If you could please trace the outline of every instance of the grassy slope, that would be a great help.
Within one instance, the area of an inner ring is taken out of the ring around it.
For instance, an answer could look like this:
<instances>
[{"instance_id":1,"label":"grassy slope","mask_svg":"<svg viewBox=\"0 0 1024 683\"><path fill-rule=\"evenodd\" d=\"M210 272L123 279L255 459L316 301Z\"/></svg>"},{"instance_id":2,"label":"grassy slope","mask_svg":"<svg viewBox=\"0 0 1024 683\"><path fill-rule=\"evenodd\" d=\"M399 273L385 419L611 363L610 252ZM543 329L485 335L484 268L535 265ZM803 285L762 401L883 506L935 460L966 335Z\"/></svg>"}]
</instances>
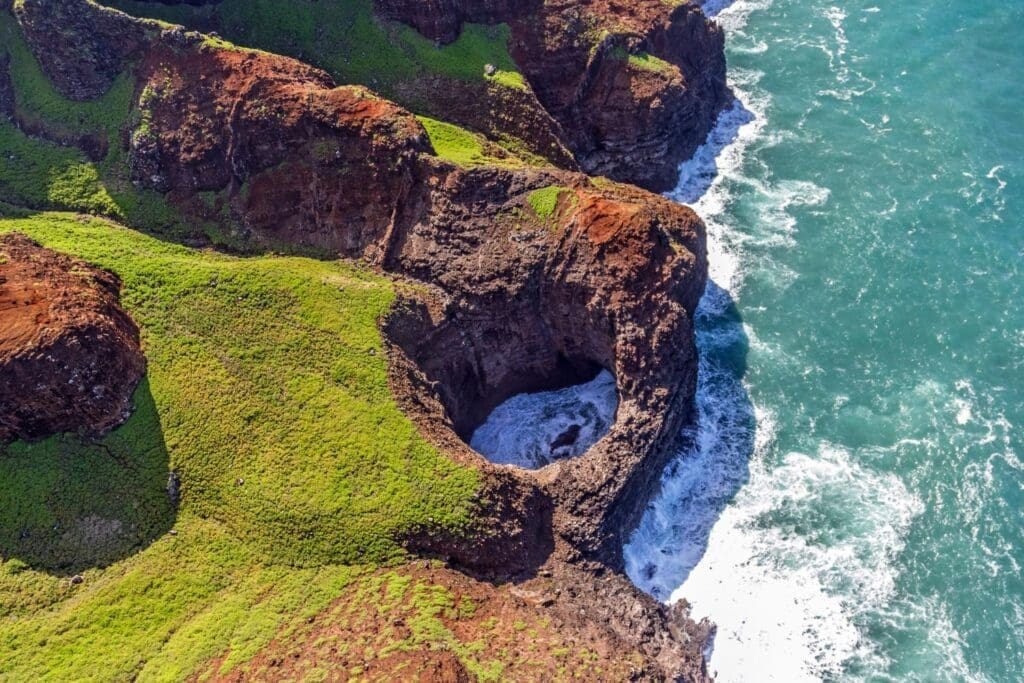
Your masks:
<instances>
[{"instance_id":1,"label":"grassy slope","mask_svg":"<svg viewBox=\"0 0 1024 683\"><path fill-rule=\"evenodd\" d=\"M228 0L207 6L170 5L132 0L103 0L105 4L136 16L153 18L203 30L215 30L237 44L292 56L326 70L341 84L363 84L415 112L433 118L443 118L444 111L435 111L428 103L406 100L399 86L427 76L439 76L472 83L485 83L514 90L526 90L526 82L507 50L509 27L467 24L457 41L439 48L410 27L375 20L371 0L320 1L314 0ZM511 136L492 141L449 123L443 125L460 131L460 136L474 139L473 146L496 148L502 161L546 166L545 160L529 152L527 145ZM447 148L442 140L437 153L444 158ZM460 164L465 155L457 154L448 159ZM491 77L484 73L486 64L496 68ZM428 128L432 141L438 128Z\"/></svg>"},{"instance_id":2,"label":"grassy slope","mask_svg":"<svg viewBox=\"0 0 1024 683\"><path fill-rule=\"evenodd\" d=\"M95 163L73 148L27 137L6 121L0 126L0 212L22 217L0 219L0 233L17 229L47 245L116 271L124 281L122 300L142 329L149 373L134 395L135 412L127 423L95 444L65 434L34 444L14 443L0 450L0 665L0 680L181 680L197 672L225 671L246 663L273 639L286 640L342 596L373 595L381 575L372 569L404 557L395 538L418 524L464 530L477 481L475 473L452 465L419 437L389 395L376 320L392 301L394 284L351 265L283 257L238 258L165 243L106 221L71 214L22 212L10 205L67 209L111 216L170 237L188 229L161 196L135 189L127 179L120 135L131 119L133 83L127 74L100 100L78 104L63 99L45 78L9 16L0 12L0 46L10 54L19 117L60 135L103 134L111 143L109 156ZM503 662L484 658L478 636L458 637L438 619L449 612L447 588L417 581L408 607L412 639L388 644L386 634L368 634L362 658L381 656L395 649L451 649L478 677L501 679ZM448 124L424 120L441 154L461 163L517 163L476 136ZM177 510L165 491L171 470L180 474L184 498ZM400 568L386 580L408 585ZM72 571L85 576L81 586L67 580Z\"/></svg>"},{"instance_id":3,"label":"grassy slope","mask_svg":"<svg viewBox=\"0 0 1024 683\"><path fill-rule=\"evenodd\" d=\"M341 83L365 84L391 97L393 84L423 75L438 74L469 81L488 80L509 88L525 89L525 82L507 51L508 28L504 26L467 25L461 36L452 44L439 48L408 26L383 24L373 17L372 0L346 0L342 2L323 2L315 0L228 0L208 6L166 5L128 0L103 0L105 4L132 14L200 28L215 27L225 38L239 44L297 57L328 71ZM491 77L484 75L485 64L492 64L498 71Z\"/></svg>"},{"instance_id":4,"label":"grassy slope","mask_svg":"<svg viewBox=\"0 0 1024 683\"><path fill-rule=\"evenodd\" d=\"M124 281L122 301L140 325L149 365L147 380L136 393L137 410L128 423L93 446L68 436L9 446L0 458L0 553L0 614L0 676L20 680L48 672L51 677L126 674L141 665L188 669L229 647L238 658L253 652L301 609L320 609L356 571L340 565L384 562L402 556L394 537L418 523L458 530L466 523L468 502L477 487L475 473L455 466L424 442L390 397L376 320L392 301L392 286L385 280L345 264L284 257L237 258L171 245L101 220L79 219L67 214L41 214L29 218L0 220L0 232L18 230L51 247L116 271ZM82 531L85 519L108 554L96 562L127 556L107 568L85 570L86 583L78 588L30 564L60 565ZM164 491L169 468L180 472L185 496L176 521ZM112 541L102 531L113 526L120 531Z\"/></svg>"},{"instance_id":5,"label":"grassy slope","mask_svg":"<svg viewBox=\"0 0 1024 683\"><path fill-rule=\"evenodd\" d=\"M24 121L43 127L53 135L77 136L90 135L105 137L109 143L109 152L103 160L94 163L74 147L64 147L24 135L11 123L0 118L0 169L0 199L16 204L44 209L51 208L68 209L115 217L151 231L172 235L185 233L187 228L161 194L134 187L130 180L126 154L120 142L122 133L130 121L134 83L127 73L122 75L104 97L88 102L72 102L61 96L45 76L24 40L14 18L0 10L0 48L8 53L18 115Z\"/></svg>"}]
</instances>

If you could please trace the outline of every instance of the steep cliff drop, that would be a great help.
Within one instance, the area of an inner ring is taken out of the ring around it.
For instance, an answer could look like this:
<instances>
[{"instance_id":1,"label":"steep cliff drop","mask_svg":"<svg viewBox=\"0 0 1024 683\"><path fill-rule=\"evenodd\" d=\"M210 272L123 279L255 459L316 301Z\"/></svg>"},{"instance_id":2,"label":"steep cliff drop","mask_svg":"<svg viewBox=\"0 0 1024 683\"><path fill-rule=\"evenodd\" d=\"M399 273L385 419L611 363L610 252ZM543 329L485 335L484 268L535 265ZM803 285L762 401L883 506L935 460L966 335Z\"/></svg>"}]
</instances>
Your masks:
<instances>
[{"instance_id":1,"label":"steep cliff drop","mask_svg":"<svg viewBox=\"0 0 1024 683\"><path fill-rule=\"evenodd\" d=\"M510 23L509 51L541 104L559 124L563 139L585 172L635 184L659 192L674 188L680 164L704 142L718 115L732 99L727 83L722 29L706 18L698 5L687 2L667 3L663 0L595 0L506 0L499 2L473 3L445 0L435 3L410 2L406 0L375 0L379 15L402 21L441 43L454 40L464 22Z\"/></svg>"},{"instance_id":2,"label":"steep cliff drop","mask_svg":"<svg viewBox=\"0 0 1024 683\"><path fill-rule=\"evenodd\" d=\"M707 273L704 226L692 210L638 188L557 168L531 166L515 159L468 164L444 156L415 116L361 86L335 86L328 74L292 59L230 46L178 28L137 20L83 1L24 0L15 10L30 45L54 83L66 96L87 96L132 64L137 81L131 123L123 142L135 185L164 194L195 225L211 224L248 249L301 251L361 259L396 278L400 299L381 326L389 347L392 391L425 436L457 462L474 467L482 474L473 527L456 537L425 526L402 540L410 551L447 559L456 567L493 580L513 579L568 623L579 623L581 613L610 637L644 652L641 676L704 680L702 649L711 627L687 620L685 602L668 609L637 590L621 573L623 539L635 526L685 423L693 417L697 366L692 319ZM580 131L573 144L585 168L625 178L639 164L626 150L643 148L644 184L659 186L687 149L669 141L677 106L691 115L693 135L709 124L724 90L704 99L645 50L667 50L672 32L690 26L707 44L711 62L721 37L696 9L681 7L644 29L640 42L609 40L580 67L592 74L571 93L550 93L574 101L558 111ZM581 456L533 472L492 464L466 445L492 408L518 392L562 387L591 379L602 370L614 377L619 403L607 435ZM628 74L624 111L657 106L635 95L635 82L660 84L651 93L665 108L620 146L593 125L603 108L584 101L592 82L621 83L618 74ZM51 36L88 32L89 67L68 51L50 50ZM542 10L552 26L569 6L550 1ZM688 109L679 98L696 98Z\"/></svg>"}]
</instances>

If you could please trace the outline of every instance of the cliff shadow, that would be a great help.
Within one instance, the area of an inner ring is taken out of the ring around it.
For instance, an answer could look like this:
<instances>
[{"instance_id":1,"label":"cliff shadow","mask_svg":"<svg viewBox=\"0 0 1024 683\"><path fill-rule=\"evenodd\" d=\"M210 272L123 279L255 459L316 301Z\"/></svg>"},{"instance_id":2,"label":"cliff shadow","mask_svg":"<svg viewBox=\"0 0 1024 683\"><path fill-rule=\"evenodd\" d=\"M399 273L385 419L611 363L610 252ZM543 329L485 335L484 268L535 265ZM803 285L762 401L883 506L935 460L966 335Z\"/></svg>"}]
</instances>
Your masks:
<instances>
[{"instance_id":1,"label":"cliff shadow","mask_svg":"<svg viewBox=\"0 0 1024 683\"><path fill-rule=\"evenodd\" d=\"M692 158L682 163L680 167L680 178L676 189L665 195L674 200L686 204L694 204L708 191L719 173L718 160L723 151L737 140L742 127L755 120L756 116L737 98L726 108L720 112L715 124L704 144L697 149Z\"/></svg>"},{"instance_id":2,"label":"cliff shadow","mask_svg":"<svg viewBox=\"0 0 1024 683\"><path fill-rule=\"evenodd\" d=\"M710 280L695 317L699 362L696 423L684 430L681 448L664 472L659 493L648 506L639 525L623 549L627 573L636 585L660 600L667 600L674 589L681 585L705 554L713 527L742 486L749 480L749 462L755 447L756 421L754 407L742 380L746 372L749 343L738 308L729 293Z\"/></svg>"},{"instance_id":3,"label":"cliff shadow","mask_svg":"<svg viewBox=\"0 0 1024 683\"><path fill-rule=\"evenodd\" d=\"M16 442L0 447L0 556L0 560L18 559L30 566L61 576L113 563L143 549L170 529L176 516L176 479L169 470L169 458L158 413L147 378L143 378L133 394L134 413L124 424L99 439L84 438L74 434L60 434L35 442Z\"/></svg>"}]
</instances>

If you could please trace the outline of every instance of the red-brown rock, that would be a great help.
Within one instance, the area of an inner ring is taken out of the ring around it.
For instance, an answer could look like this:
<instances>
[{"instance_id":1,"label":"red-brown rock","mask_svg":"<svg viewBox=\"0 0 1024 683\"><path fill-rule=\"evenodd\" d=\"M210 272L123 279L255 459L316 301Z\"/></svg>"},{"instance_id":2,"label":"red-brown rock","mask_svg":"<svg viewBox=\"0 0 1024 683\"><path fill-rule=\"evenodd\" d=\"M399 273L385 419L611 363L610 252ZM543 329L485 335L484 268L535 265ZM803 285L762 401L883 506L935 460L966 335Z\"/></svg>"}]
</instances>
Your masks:
<instances>
[{"instance_id":1,"label":"red-brown rock","mask_svg":"<svg viewBox=\"0 0 1024 683\"><path fill-rule=\"evenodd\" d=\"M472 4L459 0L376 0L375 6L380 16L405 22L441 43L455 40L464 21L489 23L508 22L513 30L508 49L544 108L558 123L557 131L583 171L659 191L673 188L678 176L678 166L704 141L721 109L732 99L726 81L723 32L693 3L683 2L674 7L663 0L499 0Z\"/></svg>"},{"instance_id":2,"label":"red-brown rock","mask_svg":"<svg viewBox=\"0 0 1024 683\"><path fill-rule=\"evenodd\" d=\"M89 435L98 435L120 424L129 415L131 394L145 371L145 361L140 349L138 328L117 302L121 282L114 275L39 246L22 235L10 234L0 237L0 443L13 439L34 439L60 432L78 432Z\"/></svg>"}]
</instances>

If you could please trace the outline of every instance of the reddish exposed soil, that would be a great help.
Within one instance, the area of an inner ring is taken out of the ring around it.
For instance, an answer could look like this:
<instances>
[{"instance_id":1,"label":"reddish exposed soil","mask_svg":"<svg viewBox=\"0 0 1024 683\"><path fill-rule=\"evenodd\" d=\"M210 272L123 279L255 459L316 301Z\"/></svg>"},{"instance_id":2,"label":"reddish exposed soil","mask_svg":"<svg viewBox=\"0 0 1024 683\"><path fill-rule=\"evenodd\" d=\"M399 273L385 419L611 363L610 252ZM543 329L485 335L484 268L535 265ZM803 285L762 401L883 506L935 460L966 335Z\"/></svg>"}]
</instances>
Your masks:
<instances>
[{"instance_id":1,"label":"reddish exposed soil","mask_svg":"<svg viewBox=\"0 0 1024 683\"><path fill-rule=\"evenodd\" d=\"M494 585L472 579L435 563L417 562L397 570L376 572L381 581L364 580L290 636L274 641L251 662L226 674L216 673L210 680L221 682L302 680L318 669L328 680L409 681L460 683L478 679L452 650L432 650L418 638L422 633L424 608L415 606L415 593L431 586L443 586L446 594L434 623L449 631L453 647L484 667L500 661L500 680L529 682L559 680L611 681L656 680L662 675L651 655L618 635L620 630L644 627L631 621L637 599L627 595L616 605L618 616L610 621L595 613L589 577L581 573L549 574L524 584ZM589 596L563 596L561 586L575 580L581 581L578 592ZM688 680L701 680L701 672L687 671ZM217 672L222 663L216 661L208 670Z\"/></svg>"},{"instance_id":2,"label":"reddish exposed soil","mask_svg":"<svg viewBox=\"0 0 1024 683\"><path fill-rule=\"evenodd\" d=\"M43 248L22 235L11 234L0 237L0 424L0 443L12 439L32 439L67 431L96 435L121 423L129 414L131 393L144 373L145 361L139 346L139 330L117 303L120 283L116 276Z\"/></svg>"},{"instance_id":3,"label":"reddish exposed soil","mask_svg":"<svg viewBox=\"0 0 1024 683\"><path fill-rule=\"evenodd\" d=\"M700 651L708 629L640 594L621 574L621 546L653 492L682 426L692 418L697 366L691 318L707 278L703 224L692 211L641 189L554 168L459 167L435 157L424 130L410 113L358 86L334 87L327 74L296 61L259 52L218 49L178 30L150 34L139 58L136 127L126 136L134 181L166 194L197 223L212 222L252 248L306 250L359 258L398 279L400 300L384 324L394 394L425 436L456 460L481 472L475 528L456 538L428 525L403 539L411 551L447 559L453 565L494 582L509 579L545 598L534 607L562 616L565 630L582 639L589 627L601 628L611 653L636 652L643 678L705 677ZM605 124L630 139L609 145L607 134L590 154L576 137L584 167L610 172L623 160L666 171L682 153L662 124L682 109L698 135L720 103L686 73L641 75L614 51L622 47L688 60L686 49L720 49L720 34L688 5L671 12L643 4L630 15L625 4L547 0L543 26L568 25L575 10L628 14L629 42L614 39L580 65L579 45L544 41L537 69L551 79L548 95L574 131L600 132L602 117L637 116L634 106L642 104L641 126ZM620 402L610 433L584 455L532 472L492 465L463 441L496 404L516 393L588 380L601 367L614 373ZM58 51L43 67L61 72L67 91L84 93L102 72L62 63L71 57ZM560 187L555 212L538 216L529 201L532 191ZM431 656L413 663L423 671L458 677L450 662ZM704 75L716 84L715 54L691 56ZM89 40L101 44L119 39L98 19ZM465 581L476 591L496 591L493 585L446 573L446 583ZM72 17L107 12L76 0ZM217 192L220 204L211 212L202 192ZM36 52L46 51L49 39L35 32ZM53 0L26 0L25 7L46 7Z\"/></svg>"}]
</instances>

